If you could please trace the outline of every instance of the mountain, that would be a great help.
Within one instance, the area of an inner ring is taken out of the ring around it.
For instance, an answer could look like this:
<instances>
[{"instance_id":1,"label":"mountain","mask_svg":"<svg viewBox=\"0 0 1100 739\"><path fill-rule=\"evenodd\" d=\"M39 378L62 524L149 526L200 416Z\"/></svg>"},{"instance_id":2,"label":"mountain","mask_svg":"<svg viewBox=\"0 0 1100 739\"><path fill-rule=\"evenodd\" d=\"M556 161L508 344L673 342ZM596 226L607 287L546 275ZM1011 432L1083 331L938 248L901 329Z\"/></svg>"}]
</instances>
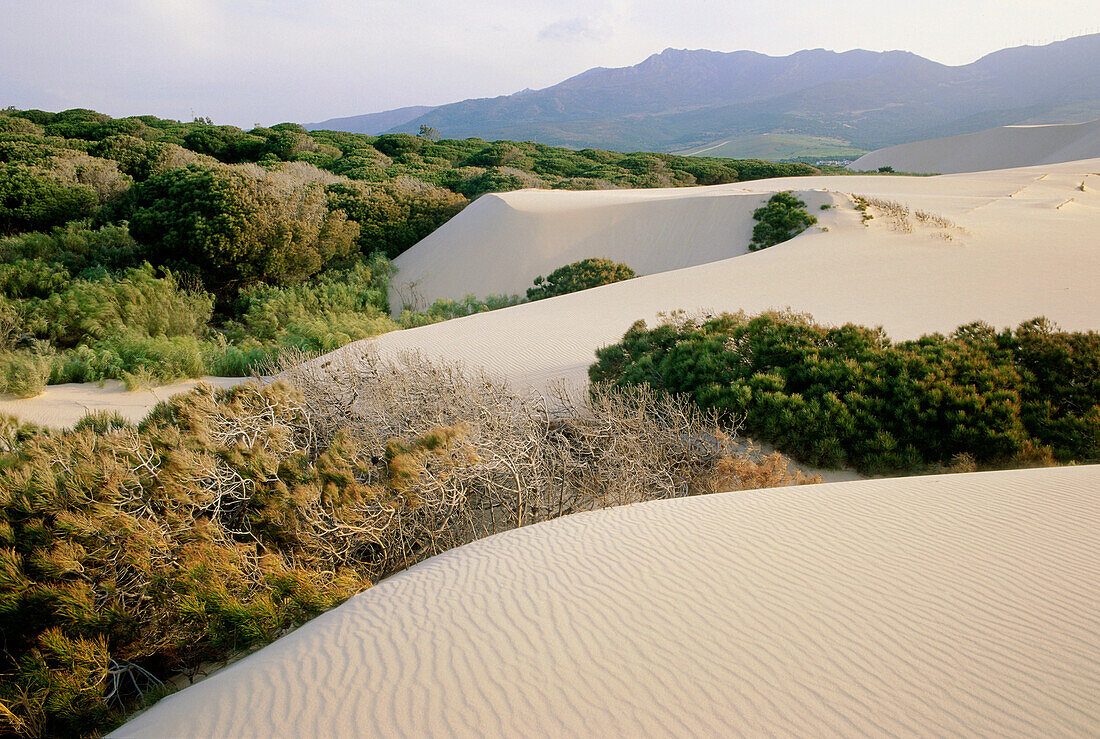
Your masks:
<instances>
[{"instance_id":1,"label":"mountain","mask_svg":"<svg viewBox=\"0 0 1100 739\"><path fill-rule=\"evenodd\" d=\"M401 126L433 110L435 106L409 106L375 113L346 117L333 118L316 123L303 124L309 130L333 130L376 135L395 127Z\"/></svg>"},{"instance_id":2,"label":"mountain","mask_svg":"<svg viewBox=\"0 0 1100 739\"><path fill-rule=\"evenodd\" d=\"M965 66L946 66L908 52L832 51L814 48L778 58L750 51L723 52L668 49L628 68L594 68L549 88L493 98L473 99L433 108L413 118L391 125L390 132L416 132L422 124L434 127L445 137L526 140L578 148L596 147L620 150L681 151L768 132L823 137L866 150L927 138L960 134L1013 123L1069 123L1100 117L1100 33L1037 47L1021 47L997 51Z\"/></svg>"}]
</instances>

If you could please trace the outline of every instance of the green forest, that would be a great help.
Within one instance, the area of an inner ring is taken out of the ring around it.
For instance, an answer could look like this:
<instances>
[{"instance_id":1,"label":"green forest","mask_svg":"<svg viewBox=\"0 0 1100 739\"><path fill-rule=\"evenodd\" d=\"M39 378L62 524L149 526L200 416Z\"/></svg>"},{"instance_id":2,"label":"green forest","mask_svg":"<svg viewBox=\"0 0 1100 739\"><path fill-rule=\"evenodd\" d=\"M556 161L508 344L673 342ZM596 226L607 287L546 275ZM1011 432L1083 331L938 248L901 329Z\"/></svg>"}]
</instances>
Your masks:
<instances>
[{"instance_id":1,"label":"green forest","mask_svg":"<svg viewBox=\"0 0 1100 739\"><path fill-rule=\"evenodd\" d=\"M590 189L687 186L817 172L807 165L592 150L575 151L527 142L437 139L434 133L371 135L307 130L292 122L245 130L199 118L189 123L143 116L116 119L87 109L52 112L9 109L0 111L0 390L25 397L38 393L45 384L120 379L132 388L200 375L243 375L284 348L321 352L401 326L414 326L517 302L503 295L446 302L391 320L387 298L392 259L450 219L480 194L526 188Z\"/></svg>"}]
</instances>

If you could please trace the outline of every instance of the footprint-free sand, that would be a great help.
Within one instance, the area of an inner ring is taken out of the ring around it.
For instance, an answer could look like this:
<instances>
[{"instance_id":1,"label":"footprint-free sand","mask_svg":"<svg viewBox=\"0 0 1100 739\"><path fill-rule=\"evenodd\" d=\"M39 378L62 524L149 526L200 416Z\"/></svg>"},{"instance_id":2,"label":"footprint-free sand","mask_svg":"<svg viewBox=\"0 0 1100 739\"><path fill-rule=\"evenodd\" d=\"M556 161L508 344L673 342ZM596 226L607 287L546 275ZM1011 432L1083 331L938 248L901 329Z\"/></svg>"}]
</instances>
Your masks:
<instances>
[{"instance_id":1,"label":"footprint-free sand","mask_svg":"<svg viewBox=\"0 0 1100 739\"><path fill-rule=\"evenodd\" d=\"M249 657L163 701L112 734L117 737L426 736L961 736L1096 736L1100 731L1100 466L1090 466L837 483L703 496L583 513L494 536L438 556L386 580Z\"/></svg>"}]
</instances>

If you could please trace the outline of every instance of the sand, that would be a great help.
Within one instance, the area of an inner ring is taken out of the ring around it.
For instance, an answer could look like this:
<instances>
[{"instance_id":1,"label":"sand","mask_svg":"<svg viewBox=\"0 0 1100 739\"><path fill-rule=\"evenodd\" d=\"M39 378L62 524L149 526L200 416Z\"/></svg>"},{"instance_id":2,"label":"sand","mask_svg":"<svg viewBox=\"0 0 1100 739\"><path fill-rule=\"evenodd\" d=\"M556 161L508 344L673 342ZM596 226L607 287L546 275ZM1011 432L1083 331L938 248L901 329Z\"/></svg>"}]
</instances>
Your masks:
<instances>
[{"instance_id":1,"label":"sand","mask_svg":"<svg viewBox=\"0 0 1100 739\"><path fill-rule=\"evenodd\" d=\"M1100 466L853 482L724 494L650 503L571 516L474 542L395 575L271 645L159 704L116 731L113 736L596 736L865 735L1095 736L1100 733Z\"/></svg>"},{"instance_id":2,"label":"sand","mask_svg":"<svg viewBox=\"0 0 1100 739\"><path fill-rule=\"evenodd\" d=\"M852 170L866 171L889 165L897 171L932 173L958 173L1055 163L1100 157L1100 119L1085 123L1020 126L1004 126L964 135L913 142L870 152L849 165Z\"/></svg>"},{"instance_id":3,"label":"sand","mask_svg":"<svg viewBox=\"0 0 1100 739\"><path fill-rule=\"evenodd\" d=\"M132 422L140 421L157 403L179 393L189 391L202 382L218 387L230 387L249 378L206 377L138 391L126 391L124 384L113 379L101 383L73 383L49 386L40 395L33 398L21 399L0 395L0 414L11 415L22 420L54 428L69 428L89 412L102 410L116 411Z\"/></svg>"},{"instance_id":4,"label":"sand","mask_svg":"<svg viewBox=\"0 0 1100 739\"><path fill-rule=\"evenodd\" d=\"M616 342L636 319L653 322L661 312L759 311L786 307L808 312L821 322L881 326L896 340L983 320L1001 329L1043 315L1069 330L1100 330L1100 159L1052 165L935 177L830 176L765 180L712 187L674 190L602 192L523 191L480 199L400 258L399 280L420 280L419 289L427 300L520 288L530 272L543 272L580 256L608 256L625 261L646 275L621 283L380 337L343 348L339 354L351 357L371 349L385 354L410 349L487 368L521 387L538 390L558 378L581 383L598 347ZM790 189L806 199L820 223L789 242L748 254L752 210L773 192ZM852 194L900 202L910 209L931 212L952 222L950 227L927 225L910 216L909 231L881 213L864 225L850 198ZM620 243L612 226L660 203L660 228L630 229L632 254L598 250L597 243ZM696 253L699 238L678 236L703 232L698 220L706 207L737 214L720 249L718 233ZM410 265L435 263L441 267L420 273ZM523 238L546 230L554 239ZM606 222L601 228L593 213L601 213ZM680 266L697 258L705 263Z\"/></svg>"},{"instance_id":5,"label":"sand","mask_svg":"<svg viewBox=\"0 0 1100 739\"><path fill-rule=\"evenodd\" d=\"M524 296L537 276L546 276L558 267L594 256L625 263L641 274L651 274L719 261L747 253L754 222L752 214L769 196L724 186L663 189L590 191L525 190L481 196L464 211L393 261L397 271L389 299L395 314L408 302L422 309L438 298L460 299L469 293L481 298L491 294ZM809 194L810 208L831 201L826 194Z\"/></svg>"}]
</instances>

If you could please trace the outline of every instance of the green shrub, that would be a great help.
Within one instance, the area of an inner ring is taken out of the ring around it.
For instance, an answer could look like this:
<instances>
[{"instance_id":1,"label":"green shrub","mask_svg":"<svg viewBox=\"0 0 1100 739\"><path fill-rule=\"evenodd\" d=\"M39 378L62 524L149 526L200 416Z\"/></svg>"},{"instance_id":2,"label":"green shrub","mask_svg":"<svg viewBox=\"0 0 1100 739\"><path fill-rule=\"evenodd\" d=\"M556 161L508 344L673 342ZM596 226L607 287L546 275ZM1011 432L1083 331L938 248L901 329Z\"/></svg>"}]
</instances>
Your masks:
<instances>
[{"instance_id":1,"label":"green shrub","mask_svg":"<svg viewBox=\"0 0 1100 739\"><path fill-rule=\"evenodd\" d=\"M534 279L534 287L527 289L527 299L532 301L570 293L633 278L637 274L625 264L615 263L608 259L598 258L589 258L558 268L547 277L538 276Z\"/></svg>"},{"instance_id":2,"label":"green shrub","mask_svg":"<svg viewBox=\"0 0 1100 739\"><path fill-rule=\"evenodd\" d=\"M238 345L227 344L222 336L221 341L215 341L206 345L203 363L205 375L224 377L250 377L257 371L269 365L280 354L278 346L265 346L251 337Z\"/></svg>"},{"instance_id":3,"label":"green shrub","mask_svg":"<svg viewBox=\"0 0 1100 739\"><path fill-rule=\"evenodd\" d=\"M53 358L50 353L32 350L22 350L0 353L0 379L3 383L2 392L18 398L30 398L40 394L48 382L53 364Z\"/></svg>"},{"instance_id":4,"label":"green shrub","mask_svg":"<svg viewBox=\"0 0 1100 739\"><path fill-rule=\"evenodd\" d=\"M113 271L139 266L140 262L137 258L137 245L125 226L106 226L96 229L90 228L87 221L78 221L54 229L48 233L36 232L0 239L0 261L5 264L25 260L35 260L66 270L73 275L80 275L85 272L101 270Z\"/></svg>"},{"instance_id":5,"label":"green shrub","mask_svg":"<svg viewBox=\"0 0 1100 739\"><path fill-rule=\"evenodd\" d=\"M9 235L22 232L47 230L70 221L87 218L98 210L99 202L96 192L86 185L65 185L47 174L23 166L0 163L0 236Z\"/></svg>"},{"instance_id":6,"label":"green shrub","mask_svg":"<svg viewBox=\"0 0 1100 739\"><path fill-rule=\"evenodd\" d=\"M201 336L208 328L214 304L210 295L182 290L174 275L166 272L163 277L156 277L151 266L145 266L127 270L119 277L105 276L94 279L74 280L62 291L29 303L35 319L30 325L38 336L48 339L58 347L69 347L126 333L153 336Z\"/></svg>"},{"instance_id":7,"label":"green shrub","mask_svg":"<svg viewBox=\"0 0 1100 739\"><path fill-rule=\"evenodd\" d=\"M789 240L817 222L817 218L806 211L806 204L788 191L774 194L764 206L755 210L752 217L757 220L750 245L750 251L757 251Z\"/></svg>"},{"instance_id":8,"label":"green shrub","mask_svg":"<svg viewBox=\"0 0 1100 739\"><path fill-rule=\"evenodd\" d=\"M325 352L330 351L353 341L394 329L395 325L388 315L387 291L390 265L384 258L377 256L368 261L361 261L348 268L328 270L311 282L282 287L261 285L243 291L236 307L239 318L226 329L227 335L239 342L251 337L263 344Z\"/></svg>"},{"instance_id":9,"label":"green shrub","mask_svg":"<svg viewBox=\"0 0 1100 739\"><path fill-rule=\"evenodd\" d=\"M72 431L80 431L84 429L89 429L97 434L104 434L112 431L131 428L132 424L117 411L98 410L87 412L73 427Z\"/></svg>"},{"instance_id":10,"label":"green shrub","mask_svg":"<svg viewBox=\"0 0 1100 739\"><path fill-rule=\"evenodd\" d=\"M60 353L56 357L50 379L51 384L74 382L93 382L109 379L123 380L131 390L201 376L205 370L206 346L194 336L151 336L133 333L125 333L110 336Z\"/></svg>"},{"instance_id":11,"label":"green shrub","mask_svg":"<svg viewBox=\"0 0 1100 739\"><path fill-rule=\"evenodd\" d=\"M1060 332L1042 318L999 333L981 323L961 327L949 337L935 334L895 345L880 331L852 325L829 329L793 314L766 314L756 317L724 315L706 320L679 319L649 330L642 321L632 326L620 343L600 350L590 378L625 385L644 383L691 396L700 406L745 419L746 431L811 464L831 467L846 464L868 472L917 469L930 465L949 465L962 454L982 464L1014 464L1014 460L1050 456L1061 461L1094 462L1100 458L1100 334Z\"/></svg>"},{"instance_id":12,"label":"green shrub","mask_svg":"<svg viewBox=\"0 0 1100 739\"><path fill-rule=\"evenodd\" d=\"M194 165L167 171L134 186L116 217L129 219L131 233L145 248L143 254L151 261L185 271L195 270L210 291L227 298L234 296L239 289L258 282L285 283L308 277L333 260L345 258L353 253L360 228L339 210L328 210L328 200L321 186L275 173L268 175L258 168L247 170L222 166L205 168Z\"/></svg>"},{"instance_id":13,"label":"green shrub","mask_svg":"<svg viewBox=\"0 0 1100 739\"><path fill-rule=\"evenodd\" d=\"M395 257L431 233L464 208L468 201L464 197L437 186L406 177L378 186L367 186L356 183L338 183L327 187L331 207L345 213L348 218L360 224L358 243L359 250L365 254L379 252L390 258Z\"/></svg>"}]
</instances>

